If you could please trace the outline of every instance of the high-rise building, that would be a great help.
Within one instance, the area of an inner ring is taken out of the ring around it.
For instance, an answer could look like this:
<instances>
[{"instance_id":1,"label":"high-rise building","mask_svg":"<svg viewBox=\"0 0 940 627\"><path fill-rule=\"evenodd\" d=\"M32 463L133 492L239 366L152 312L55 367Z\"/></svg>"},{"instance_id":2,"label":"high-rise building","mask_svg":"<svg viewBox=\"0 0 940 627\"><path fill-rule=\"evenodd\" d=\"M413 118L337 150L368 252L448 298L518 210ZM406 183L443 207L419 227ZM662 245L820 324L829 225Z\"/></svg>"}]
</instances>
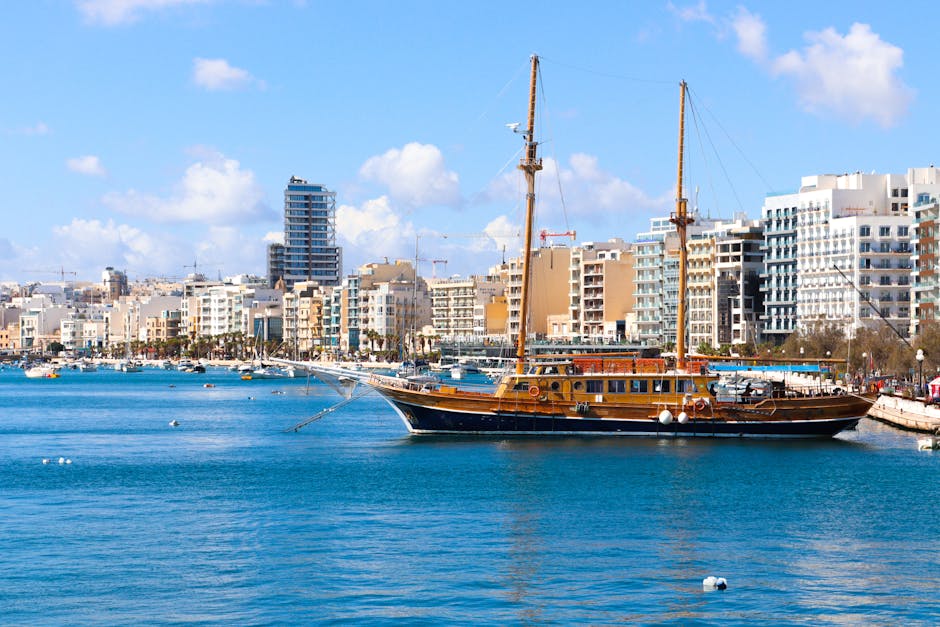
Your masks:
<instances>
[{"instance_id":1,"label":"high-rise building","mask_svg":"<svg viewBox=\"0 0 940 627\"><path fill-rule=\"evenodd\" d=\"M273 285L281 277L288 290L298 281L315 281L324 286L337 286L342 278L342 249L336 245L335 207L335 192L328 190L324 185L312 184L298 177L291 177L284 194L284 240L283 249L274 244L269 248L268 263L269 285Z\"/></svg>"}]
</instances>

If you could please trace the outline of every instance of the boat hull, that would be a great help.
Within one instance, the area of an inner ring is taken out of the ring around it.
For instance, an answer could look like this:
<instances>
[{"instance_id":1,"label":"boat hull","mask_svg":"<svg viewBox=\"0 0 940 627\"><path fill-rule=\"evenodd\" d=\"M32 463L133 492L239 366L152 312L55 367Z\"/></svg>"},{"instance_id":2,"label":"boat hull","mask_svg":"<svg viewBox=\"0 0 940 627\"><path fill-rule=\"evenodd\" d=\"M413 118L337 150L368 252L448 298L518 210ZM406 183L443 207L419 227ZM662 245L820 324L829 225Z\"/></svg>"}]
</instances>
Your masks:
<instances>
[{"instance_id":1,"label":"boat hull","mask_svg":"<svg viewBox=\"0 0 940 627\"><path fill-rule=\"evenodd\" d=\"M536 403L494 403L489 399L471 397L455 399L451 402L442 396L382 386L374 386L396 411L412 434L537 435L612 435L666 437L700 437L827 438L856 425L871 404L870 400L847 397L841 404L825 399L813 404L783 401L775 406L773 411L741 406L718 406L707 414L692 414L684 424L673 418L664 425L655 409L633 406L599 407L588 410L595 415L579 415L570 408L558 406L552 408Z\"/></svg>"},{"instance_id":2,"label":"boat hull","mask_svg":"<svg viewBox=\"0 0 940 627\"><path fill-rule=\"evenodd\" d=\"M485 435L506 434L529 435L624 435L670 437L821 437L831 437L844 430L853 428L860 420L859 416L842 418L768 421L742 420L690 419L685 425L673 420L669 425L653 420L572 417L568 416L545 416L513 412L493 414L462 413L389 400L412 434L472 434Z\"/></svg>"}]
</instances>

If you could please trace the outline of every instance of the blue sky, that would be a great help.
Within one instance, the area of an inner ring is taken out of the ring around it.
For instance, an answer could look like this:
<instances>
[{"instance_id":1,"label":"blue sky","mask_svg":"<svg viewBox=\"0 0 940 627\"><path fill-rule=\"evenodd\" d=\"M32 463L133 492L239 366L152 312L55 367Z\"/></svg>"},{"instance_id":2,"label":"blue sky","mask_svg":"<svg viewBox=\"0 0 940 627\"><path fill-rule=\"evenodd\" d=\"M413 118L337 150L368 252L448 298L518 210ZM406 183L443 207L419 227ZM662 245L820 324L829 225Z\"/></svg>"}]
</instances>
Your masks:
<instances>
[{"instance_id":1,"label":"blue sky","mask_svg":"<svg viewBox=\"0 0 940 627\"><path fill-rule=\"evenodd\" d=\"M422 259L448 259L436 273L477 273L518 251L522 217L522 182L516 168L521 142L505 124L525 121L530 53L542 58L539 137L545 168L540 177L536 229L577 231L577 241L632 239L654 215L667 215L674 205L679 80L687 80L693 96L687 131L687 193L705 214L728 217L741 211L758 218L765 193L797 189L802 175L856 171L901 172L935 162L939 4L913 2L895 10L885 3L545 2L529 5L492 2L341 2L237 0L36 0L5 5L0 31L0 208L0 280L54 280L61 268L81 280L96 280L105 265L125 269L131 278L186 275L195 260L207 274L264 273L265 244L282 233L283 188L293 174L337 191L337 226L347 274L362 262L414 257L416 239Z\"/></svg>"}]
</instances>

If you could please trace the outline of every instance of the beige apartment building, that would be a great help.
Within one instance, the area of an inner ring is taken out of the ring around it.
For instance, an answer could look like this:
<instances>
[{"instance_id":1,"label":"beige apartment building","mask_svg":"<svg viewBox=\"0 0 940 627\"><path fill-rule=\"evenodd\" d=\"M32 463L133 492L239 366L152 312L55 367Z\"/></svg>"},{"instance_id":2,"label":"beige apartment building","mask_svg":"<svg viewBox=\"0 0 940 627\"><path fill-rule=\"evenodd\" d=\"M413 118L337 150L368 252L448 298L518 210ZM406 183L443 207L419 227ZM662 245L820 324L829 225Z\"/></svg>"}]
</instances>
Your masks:
<instances>
[{"instance_id":1,"label":"beige apartment building","mask_svg":"<svg viewBox=\"0 0 940 627\"><path fill-rule=\"evenodd\" d=\"M571 260L571 249L563 246L553 246L533 250L530 257L530 269L529 316L527 324L527 334L546 338L549 329L548 324L549 316L569 315L569 271ZM523 266L522 257L508 260L508 284L507 288L508 318L507 333L511 342L515 341L519 333Z\"/></svg>"},{"instance_id":2,"label":"beige apartment building","mask_svg":"<svg viewBox=\"0 0 940 627\"><path fill-rule=\"evenodd\" d=\"M567 331L555 324L550 336L557 339L576 339L598 341L617 341L625 338L625 320L628 313L634 309L634 283L636 275L632 247L620 239L613 239L606 242L588 242L572 248L569 275L569 320ZM563 336L558 331L565 331Z\"/></svg>"},{"instance_id":3,"label":"beige apartment building","mask_svg":"<svg viewBox=\"0 0 940 627\"><path fill-rule=\"evenodd\" d=\"M146 319L146 336L149 341L167 341L168 339L180 337L181 331L181 312L178 310L164 310L157 316L148 316Z\"/></svg>"},{"instance_id":4,"label":"beige apartment building","mask_svg":"<svg viewBox=\"0 0 940 627\"><path fill-rule=\"evenodd\" d=\"M688 346L694 351L702 344L713 346L715 338L713 308L714 299L715 241L713 237L700 236L692 238L687 242L688 312Z\"/></svg>"}]
</instances>

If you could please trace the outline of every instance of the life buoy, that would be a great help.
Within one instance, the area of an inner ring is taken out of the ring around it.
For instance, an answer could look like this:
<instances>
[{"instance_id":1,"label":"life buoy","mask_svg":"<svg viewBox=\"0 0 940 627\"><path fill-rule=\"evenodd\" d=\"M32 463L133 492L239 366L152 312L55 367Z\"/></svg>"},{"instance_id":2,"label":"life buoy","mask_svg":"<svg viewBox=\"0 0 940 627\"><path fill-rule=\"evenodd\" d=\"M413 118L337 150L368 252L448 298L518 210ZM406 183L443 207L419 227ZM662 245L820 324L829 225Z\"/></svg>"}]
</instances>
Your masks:
<instances>
[{"instance_id":1,"label":"life buoy","mask_svg":"<svg viewBox=\"0 0 940 627\"><path fill-rule=\"evenodd\" d=\"M540 395L540 388L537 386L531 386L528 388L528 392L531 397L536 398Z\"/></svg>"},{"instance_id":2,"label":"life buoy","mask_svg":"<svg viewBox=\"0 0 940 627\"><path fill-rule=\"evenodd\" d=\"M703 399L699 399L695 401L694 406L696 410L701 412L702 411L706 408L706 403Z\"/></svg>"}]
</instances>

